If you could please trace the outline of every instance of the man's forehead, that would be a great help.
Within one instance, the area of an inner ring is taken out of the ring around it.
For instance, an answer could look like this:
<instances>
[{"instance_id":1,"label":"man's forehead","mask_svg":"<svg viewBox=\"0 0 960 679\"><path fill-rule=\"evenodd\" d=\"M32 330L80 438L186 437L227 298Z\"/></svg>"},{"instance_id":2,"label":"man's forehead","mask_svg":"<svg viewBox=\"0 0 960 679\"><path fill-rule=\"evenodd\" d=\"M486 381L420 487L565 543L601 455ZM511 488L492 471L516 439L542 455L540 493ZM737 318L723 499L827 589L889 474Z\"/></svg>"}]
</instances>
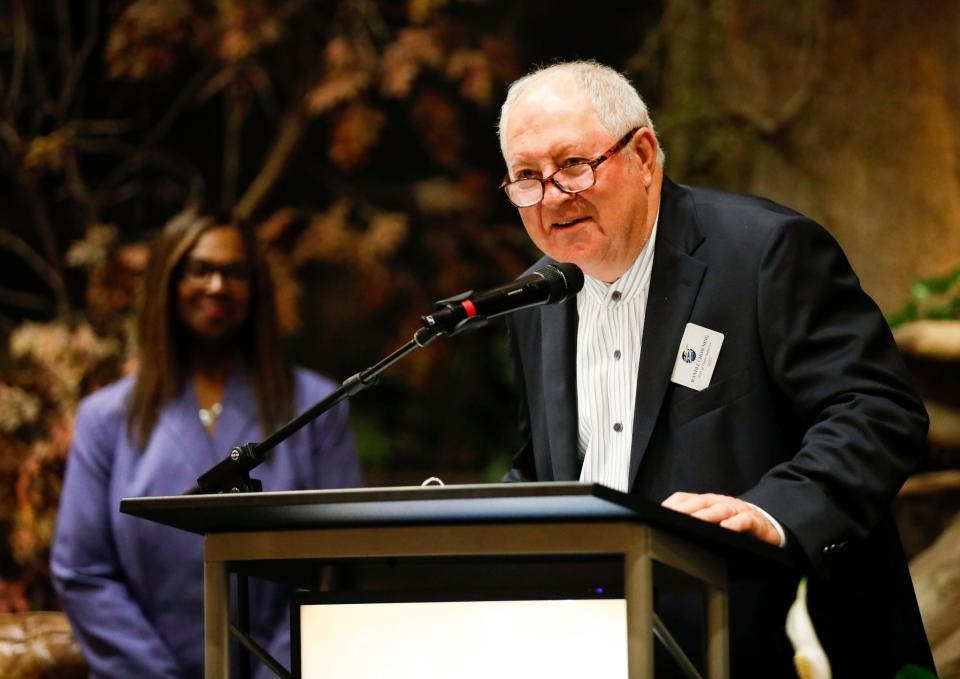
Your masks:
<instances>
[{"instance_id":1,"label":"man's forehead","mask_svg":"<svg viewBox=\"0 0 960 679\"><path fill-rule=\"evenodd\" d=\"M592 149L597 137L606 135L589 99L578 90L549 83L522 95L514 106L508 121L506 151L508 165L548 156Z\"/></svg>"},{"instance_id":2,"label":"man's forehead","mask_svg":"<svg viewBox=\"0 0 960 679\"><path fill-rule=\"evenodd\" d=\"M513 105L508 123L510 127L519 126L527 127L531 120L542 119L551 115L568 115L570 111L579 111L586 107L593 108L588 98L571 78L564 76L555 76L531 84L521 93Z\"/></svg>"}]
</instances>

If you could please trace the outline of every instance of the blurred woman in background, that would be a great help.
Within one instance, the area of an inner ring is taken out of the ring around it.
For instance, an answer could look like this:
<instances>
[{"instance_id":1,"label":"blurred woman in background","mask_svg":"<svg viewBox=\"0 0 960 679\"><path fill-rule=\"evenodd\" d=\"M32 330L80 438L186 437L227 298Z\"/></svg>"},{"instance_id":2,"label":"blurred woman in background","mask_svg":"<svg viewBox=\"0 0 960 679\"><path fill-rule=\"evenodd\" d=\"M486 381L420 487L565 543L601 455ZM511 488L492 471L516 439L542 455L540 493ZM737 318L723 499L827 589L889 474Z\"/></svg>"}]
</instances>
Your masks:
<instances>
[{"instance_id":1,"label":"blurred woman in background","mask_svg":"<svg viewBox=\"0 0 960 679\"><path fill-rule=\"evenodd\" d=\"M92 671L96 677L201 677L203 672L202 537L118 513L121 497L179 495L238 444L260 440L289 418L329 394L335 385L311 372L288 365L280 345L271 278L253 235L242 228L188 211L169 222L155 244L145 276L143 302L138 325L138 367L136 373L87 397L79 407L65 478L51 560L55 586ZM345 402L280 444L255 474L266 490L354 487L361 484L360 470L348 422ZM256 582L250 585L251 634L281 662L289 663L288 601L280 587Z\"/></svg>"}]
</instances>

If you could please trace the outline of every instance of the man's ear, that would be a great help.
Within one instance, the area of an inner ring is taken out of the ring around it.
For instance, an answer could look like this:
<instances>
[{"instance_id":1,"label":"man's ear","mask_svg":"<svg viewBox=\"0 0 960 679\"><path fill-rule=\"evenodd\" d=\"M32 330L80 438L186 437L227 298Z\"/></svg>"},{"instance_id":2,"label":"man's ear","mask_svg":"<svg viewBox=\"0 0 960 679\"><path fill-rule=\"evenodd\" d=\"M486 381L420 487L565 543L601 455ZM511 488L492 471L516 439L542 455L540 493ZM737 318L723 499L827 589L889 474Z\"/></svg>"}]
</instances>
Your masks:
<instances>
[{"instance_id":1,"label":"man's ear","mask_svg":"<svg viewBox=\"0 0 960 679\"><path fill-rule=\"evenodd\" d=\"M643 176L646 186L651 182L656 170L657 141L650 129L646 127L641 127L634 135L630 143L630 145L640 161L643 168Z\"/></svg>"}]
</instances>

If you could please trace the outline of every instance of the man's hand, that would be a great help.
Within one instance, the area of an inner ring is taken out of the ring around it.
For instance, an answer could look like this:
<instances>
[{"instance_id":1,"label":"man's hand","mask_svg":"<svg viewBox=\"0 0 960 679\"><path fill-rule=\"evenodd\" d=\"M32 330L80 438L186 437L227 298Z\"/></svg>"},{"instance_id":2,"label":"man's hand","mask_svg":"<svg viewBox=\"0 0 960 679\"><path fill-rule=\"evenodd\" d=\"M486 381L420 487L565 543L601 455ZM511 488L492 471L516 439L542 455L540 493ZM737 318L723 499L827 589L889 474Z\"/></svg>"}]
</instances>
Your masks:
<instances>
[{"instance_id":1,"label":"man's hand","mask_svg":"<svg viewBox=\"0 0 960 679\"><path fill-rule=\"evenodd\" d=\"M752 505L737 498L729 496L709 493L703 494L676 492L663 502L662 506L706 521L719 524L721 527L738 532L747 533L763 541L776 545L780 545L780 538L777 531L767 518Z\"/></svg>"}]
</instances>

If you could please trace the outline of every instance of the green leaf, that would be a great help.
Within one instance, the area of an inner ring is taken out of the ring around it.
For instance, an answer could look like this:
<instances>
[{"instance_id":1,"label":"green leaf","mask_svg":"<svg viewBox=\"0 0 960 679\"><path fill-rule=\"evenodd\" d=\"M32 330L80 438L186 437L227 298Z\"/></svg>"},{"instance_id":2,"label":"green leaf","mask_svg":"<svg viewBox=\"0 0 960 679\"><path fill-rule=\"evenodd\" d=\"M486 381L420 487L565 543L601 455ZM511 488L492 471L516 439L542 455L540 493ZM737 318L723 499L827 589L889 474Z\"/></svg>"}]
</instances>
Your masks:
<instances>
[{"instance_id":1,"label":"green leaf","mask_svg":"<svg viewBox=\"0 0 960 679\"><path fill-rule=\"evenodd\" d=\"M937 679L937 675L929 670L913 665L907 665L900 669L895 676L895 679Z\"/></svg>"},{"instance_id":2,"label":"green leaf","mask_svg":"<svg viewBox=\"0 0 960 679\"><path fill-rule=\"evenodd\" d=\"M922 319L932 319L937 320L960 319L960 266L957 266L946 275L915 279L911 285L911 296L902 307L887 316L887 322L892 328L905 323Z\"/></svg>"},{"instance_id":3,"label":"green leaf","mask_svg":"<svg viewBox=\"0 0 960 679\"><path fill-rule=\"evenodd\" d=\"M913 299L904 304L901 308L888 316L887 321L890 327L896 327L910 321L914 321L918 319L918 305Z\"/></svg>"},{"instance_id":4,"label":"green leaf","mask_svg":"<svg viewBox=\"0 0 960 679\"><path fill-rule=\"evenodd\" d=\"M929 307L924 314L926 318L938 320L949 320L955 318L955 307L953 303L946 304Z\"/></svg>"},{"instance_id":5,"label":"green leaf","mask_svg":"<svg viewBox=\"0 0 960 679\"><path fill-rule=\"evenodd\" d=\"M955 281L952 276L947 276L943 277L930 277L920 282L920 285L926 288L927 294L944 294L948 292Z\"/></svg>"}]
</instances>

